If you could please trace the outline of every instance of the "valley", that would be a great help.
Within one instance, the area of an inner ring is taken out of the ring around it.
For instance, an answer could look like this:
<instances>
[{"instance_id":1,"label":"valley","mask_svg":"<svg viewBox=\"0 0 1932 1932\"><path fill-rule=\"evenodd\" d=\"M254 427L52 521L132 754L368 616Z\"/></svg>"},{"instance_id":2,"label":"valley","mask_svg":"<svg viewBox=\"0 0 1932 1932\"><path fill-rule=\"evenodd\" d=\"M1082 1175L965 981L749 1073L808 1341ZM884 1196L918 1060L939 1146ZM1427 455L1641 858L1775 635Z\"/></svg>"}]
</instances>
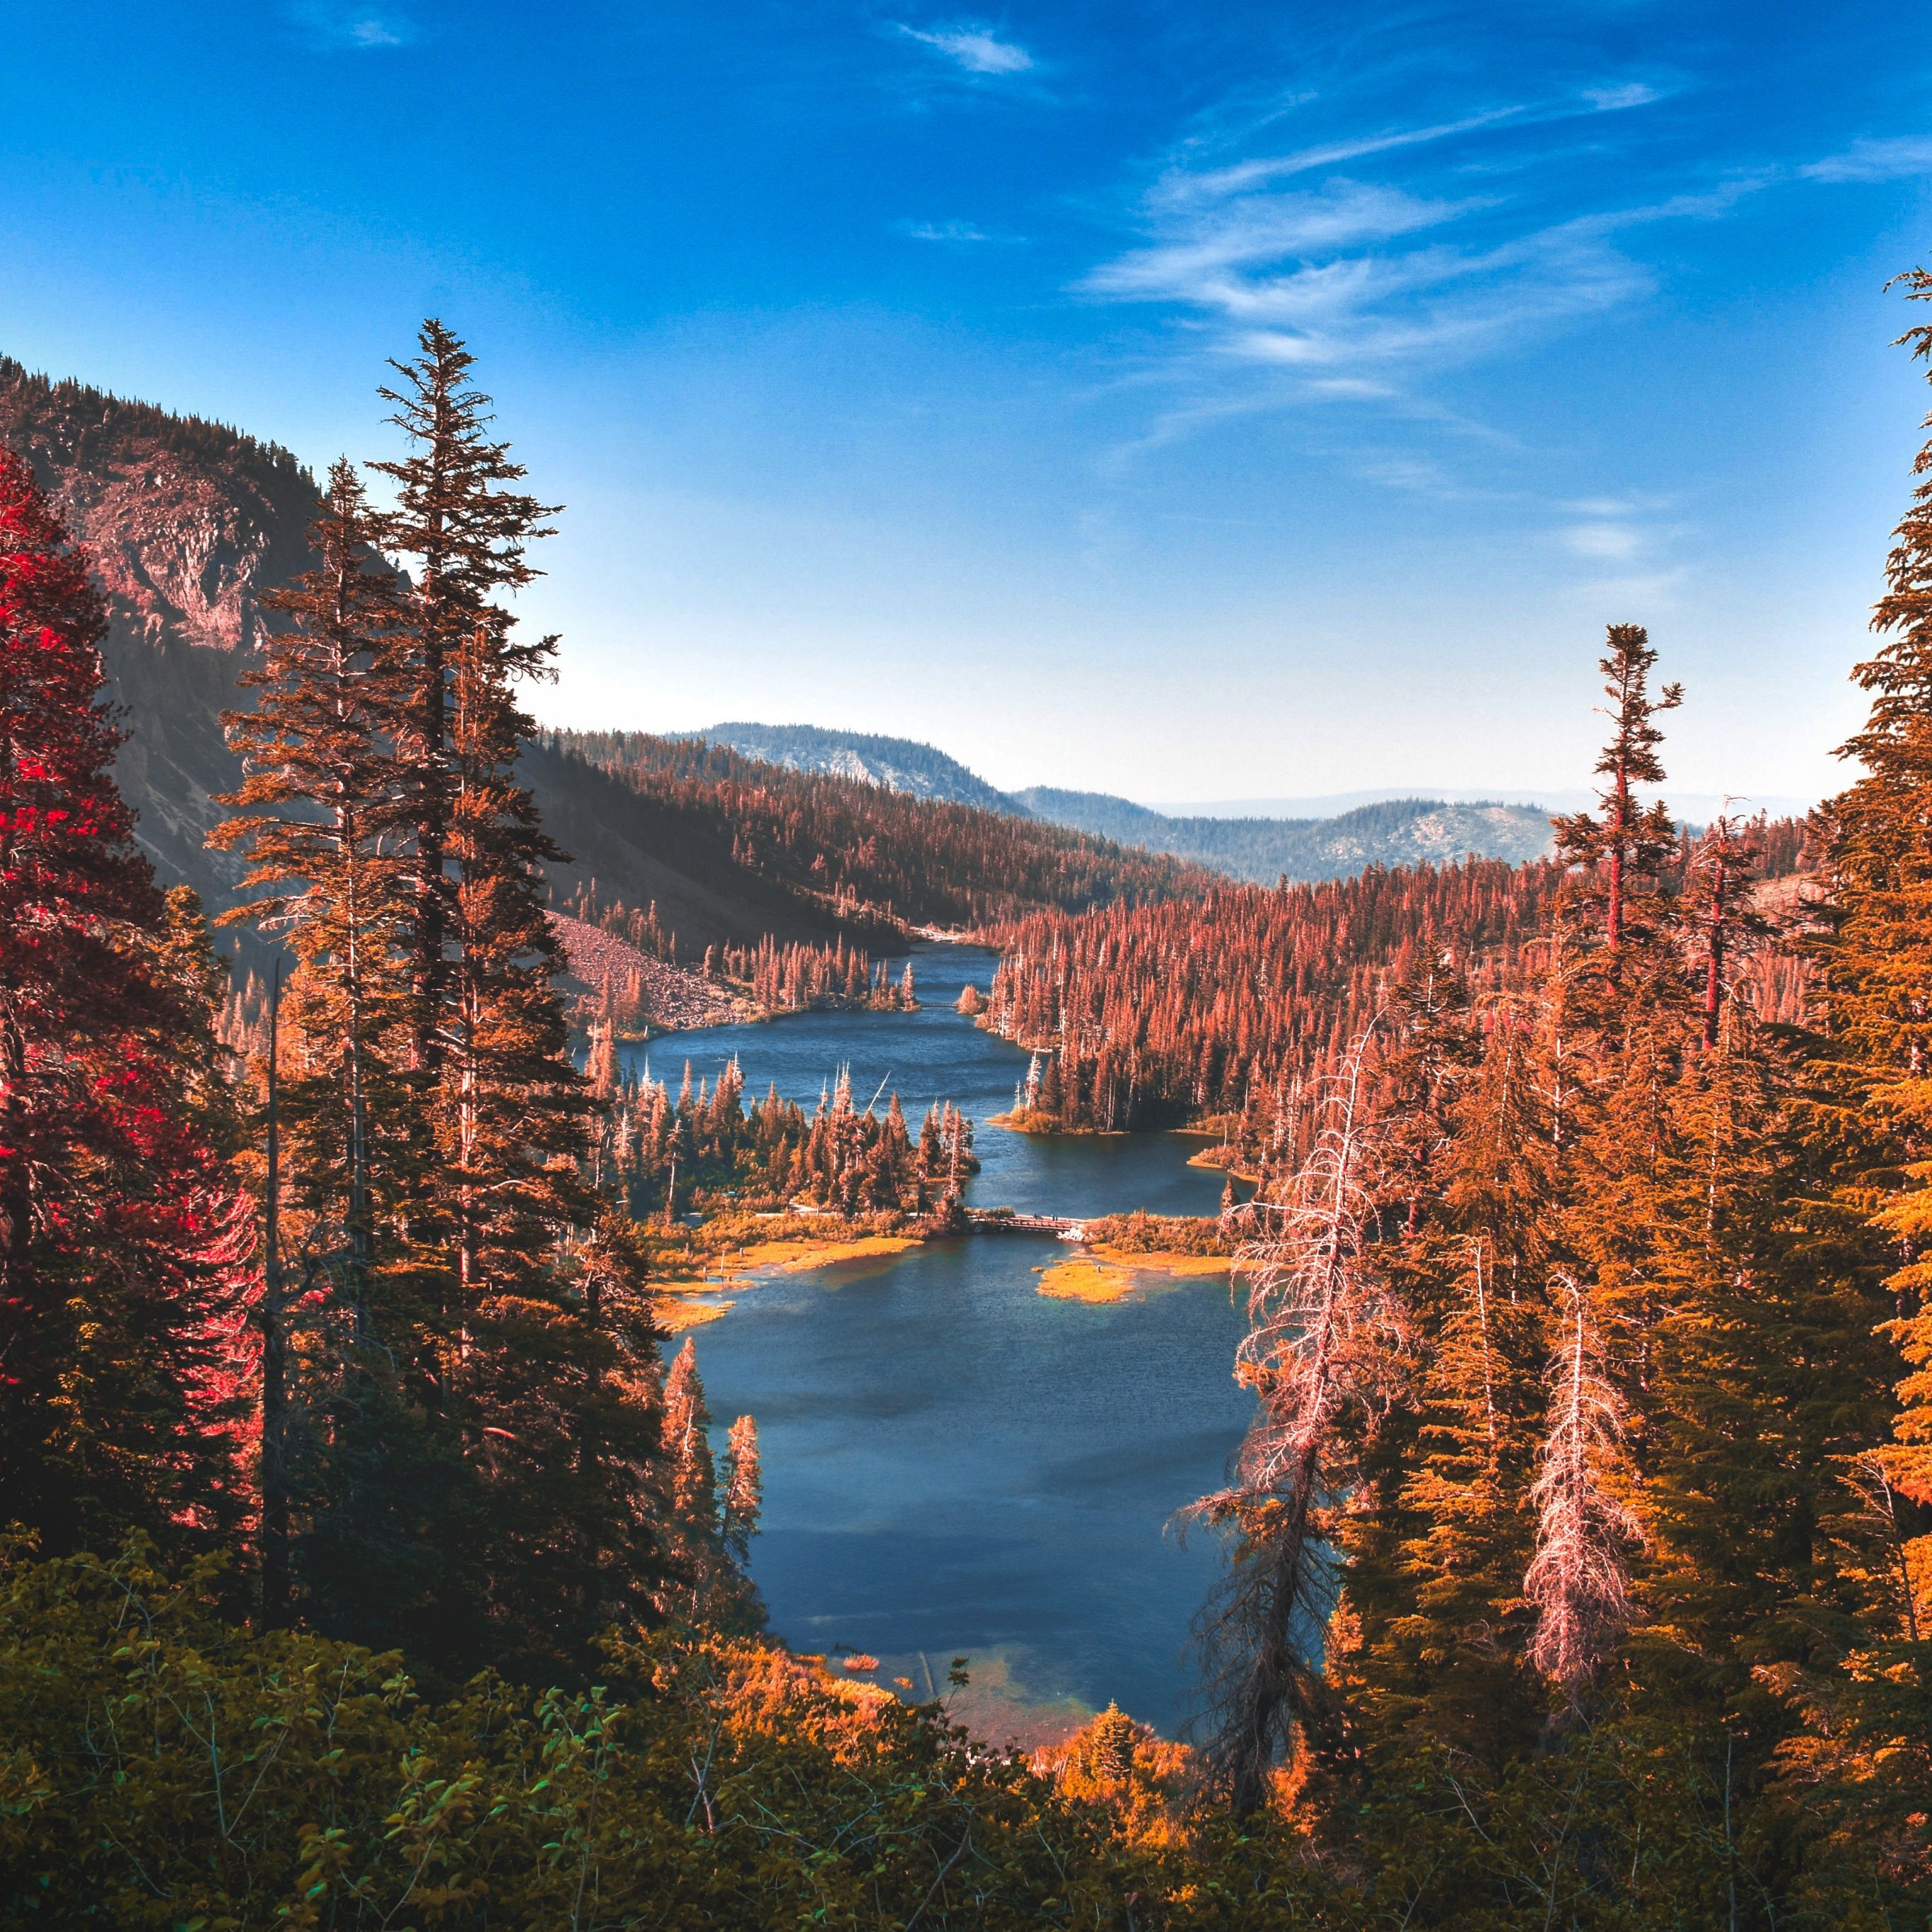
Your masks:
<instances>
[{"instance_id":1,"label":"valley","mask_svg":"<svg viewBox=\"0 0 1932 1932\"><path fill-rule=\"evenodd\" d=\"M1643 625L1609 622L1595 661L1604 736L1586 808L1389 800L1318 820L1168 816L1106 794L991 790L933 747L813 727L564 732L524 708L560 646L518 627L544 520L453 332L430 318L394 371L398 454L313 480L272 446L0 365L0 1481L20 1534L0 1550L0 1714L20 1791L0 1811L0 1895L55 1900L74 1873L126 1923L394 1923L414 1901L454 1925L1156 1925L1196 1930L1709 1924L1754 1886L1775 1924L1885 1925L1932 1898L1924 1844L1928 1388L1924 1019L1929 520L1901 524L1858 779L1810 822L1731 812L1682 826L1661 800L1677 684Z\"/></svg>"},{"instance_id":2,"label":"valley","mask_svg":"<svg viewBox=\"0 0 1932 1932\"><path fill-rule=\"evenodd\" d=\"M976 1707L987 1732L1046 1743L1075 1729L1110 1700L1171 1735L1192 1705L1186 1648L1192 1612L1212 1571L1210 1549L1177 1544L1170 1519L1218 1476L1246 1414L1224 1364L1239 1328L1224 1260L1189 1278L1124 1262L1133 1288L1102 1306L1043 1294L1043 1274L1082 1251L1046 1235L947 1236L814 1270L758 1274L706 1298L730 1307L695 1331L707 1392L720 1412L756 1414L767 1466L765 1511L752 1568L778 1631L801 1649L848 1646L879 1657L879 1681L922 1677L919 1661L968 1654L973 1676L997 1677L1002 1696ZM980 1119L1008 1101L1027 1057L952 1010L962 985L988 982L998 958L977 949L924 948L912 956L925 1000L917 1014L822 1013L686 1035L628 1051L676 1080L684 1061L712 1082L735 1058L753 1093L771 1085L808 1108L843 1068L862 1095L896 1089L915 1110L948 1098ZM1193 1143L1175 1136L1057 1139L981 1129L966 1202L1090 1220L1142 1208L1199 1216L1217 1211L1222 1177L1186 1165Z\"/></svg>"}]
</instances>

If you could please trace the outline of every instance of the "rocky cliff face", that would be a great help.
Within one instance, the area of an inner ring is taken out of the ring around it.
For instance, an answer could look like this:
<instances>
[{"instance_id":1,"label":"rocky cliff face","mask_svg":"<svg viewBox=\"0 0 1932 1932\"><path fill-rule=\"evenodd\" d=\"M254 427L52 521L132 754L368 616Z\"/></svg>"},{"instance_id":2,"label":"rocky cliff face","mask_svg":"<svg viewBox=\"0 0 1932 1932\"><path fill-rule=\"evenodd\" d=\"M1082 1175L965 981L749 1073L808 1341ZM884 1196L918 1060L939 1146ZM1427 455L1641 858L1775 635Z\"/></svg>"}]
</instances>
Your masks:
<instances>
[{"instance_id":1,"label":"rocky cliff face","mask_svg":"<svg viewBox=\"0 0 1932 1932\"><path fill-rule=\"evenodd\" d=\"M71 382L52 382L0 357L0 440L26 454L77 538L92 550L99 581L108 596L117 641L182 644L232 652L257 648L265 626L259 596L308 566L308 531L320 502L315 482L288 452L197 418L178 417Z\"/></svg>"},{"instance_id":2,"label":"rocky cliff face","mask_svg":"<svg viewBox=\"0 0 1932 1932\"><path fill-rule=\"evenodd\" d=\"M73 382L52 382L0 357L0 440L26 454L76 537L88 548L111 616L103 655L126 734L116 775L137 816L137 836L165 884L191 884L213 913L231 904L243 868L236 857L207 850L205 837L223 814L213 797L239 783L241 769L224 737L220 714L248 702L234 680L259 648L266 628L260 595L309 567L307 533L320 500L314 481L290 452L200 418L180 417Z\"/></svg>"}]
</instances>

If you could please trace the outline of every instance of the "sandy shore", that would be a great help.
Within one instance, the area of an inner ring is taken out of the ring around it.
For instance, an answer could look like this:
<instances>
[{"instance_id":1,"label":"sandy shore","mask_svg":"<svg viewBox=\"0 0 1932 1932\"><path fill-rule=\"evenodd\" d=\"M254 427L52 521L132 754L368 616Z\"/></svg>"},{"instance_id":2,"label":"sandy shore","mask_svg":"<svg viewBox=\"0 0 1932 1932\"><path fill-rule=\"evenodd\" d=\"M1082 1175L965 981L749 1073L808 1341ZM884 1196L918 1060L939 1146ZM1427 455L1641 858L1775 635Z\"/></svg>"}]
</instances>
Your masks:
<instances>
[{"instance_id":1,"label":"sandy shore","mask_svg":"<svg viewBox=\"0 0 1932 1932\"><path fill-rule=\"evenodd\" d=\"M1098 1243L1042 1270L1037 1292L1050 1297L1100 1305L1118 1301L1144 1285L1147 1276L1162 1276L1172 1280L1226 1275L1231 1264L1227 1257L1124 1251Z\"/></svg>"},{"instance_id":2,"label":"sandy shore","mask_svg":"<svg viewBox=\"0 0 1932 1932\"><path fill-rule=\"evenodd\" d=\"M736 1304L733 1299L700 1300L695 1290L657 1293L652 1298L652 1310L658 1327L668 1335L677 1335L718 1318L728 1313Z\"/></svg>"},{"instance_id":3,"label":"sandy shore","mask_svg":"<svg viewBox=\"0 0 1932 1932\"><path fill-rule=\"evenodd\" d=\"M660 1324L674 1334L719 1318L735 1305L732 1299L717 1299L754 1286L757 1275L797 1272L847 1261L898 1254L919 1244L916 1236L869 1235L820 1240L798 1237L752 1244L718 1256L705 1276L667 1276L652 1282L654 1305Z\"/></svg>"}]
</instances>

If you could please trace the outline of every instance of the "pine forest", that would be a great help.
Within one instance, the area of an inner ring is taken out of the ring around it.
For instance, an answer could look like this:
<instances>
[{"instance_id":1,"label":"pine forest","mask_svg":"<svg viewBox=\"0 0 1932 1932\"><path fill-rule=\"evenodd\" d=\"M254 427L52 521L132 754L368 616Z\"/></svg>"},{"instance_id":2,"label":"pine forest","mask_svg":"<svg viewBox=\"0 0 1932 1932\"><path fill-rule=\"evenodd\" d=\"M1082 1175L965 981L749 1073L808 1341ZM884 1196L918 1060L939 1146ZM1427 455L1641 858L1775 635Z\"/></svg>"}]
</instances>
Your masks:
<instances>
[{"instance_id":1,"label":"pine forest","mask_svg":"<svg viewBox=\"0 0 1932 1932\"><path fill-rule=\"evenodd\" d=\"M328 472L299 557L271 585L224 730L238 772L211 837L239 885L218 906L155 866L116 763L146 726L105 684L112 602L40 463L0 448L0 1927L167 1928L1069 1928L1109 1932L1696 1928L1894 1932L1932 1922L1932 443L1892 540L1843 790L1806 819L1738 808L1683 824L1660 802L1682 690L1665 640L1620 615L1597 649L1595 804L1554 818L1551 851L1258 886L1028 818L761 762L695 739L539 727L530 708L561 649L519 614L562 517L504 438L466 342L432 320L382 384L383 452ZM1104 1261L1168 1255L1232 1275L1244 1432L1174 1531L1214 1560L1191 1652L1198 1715L1178 1736L1108 1704L1044 1744L1000 1743L969 1721L973 1658L917 1682L772 1624L756 1578L776 1462L753 1416L710 1407L700 1296L776 1255L956 1253L1047 1226L986 1204L1015 1144L1183 1131L1222 1193L1220 1216L1065 1212L1053 1226ZM974 1120L960 1098L824 1065L816 1097L680 1046L678 1029L939 1020L915 936L995 953L998 968L944 1006L1012 1060L1011 1110ZM566 850L532 788L566 758L625 802L625 838L683 878L727 868L793 922L710 928ZM1932 323L1911 320L1904 345L1932 376Z\"/></svg>"}]
</instances>

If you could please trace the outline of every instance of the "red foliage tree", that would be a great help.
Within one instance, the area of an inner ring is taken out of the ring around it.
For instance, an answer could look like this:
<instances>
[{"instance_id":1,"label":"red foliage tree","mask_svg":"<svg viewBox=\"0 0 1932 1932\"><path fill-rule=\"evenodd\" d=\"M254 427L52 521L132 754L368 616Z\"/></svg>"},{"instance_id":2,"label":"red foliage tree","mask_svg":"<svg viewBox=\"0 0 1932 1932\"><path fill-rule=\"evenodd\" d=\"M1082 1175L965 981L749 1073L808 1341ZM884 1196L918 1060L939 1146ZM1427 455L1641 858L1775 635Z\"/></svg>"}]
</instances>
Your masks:
<instances>
[{"instance_id":1,"label":"red foliage tree","mask_svg":"<svg viewBox=\"0 0 1932 1932\"><path fill-rule=\"evenodd\" d=\"M118 736L100 702L104 610L85 566L19 457L0 450L0 1514L62 1548L140 1527L223 1526L242 1508L232 1420L236 1384L237 1263L246 1239L245 1210L208 1132L196 1046L208 1038L204 988L176 970L178 938L109 769Z\"/></svg>"}]
</instances>

